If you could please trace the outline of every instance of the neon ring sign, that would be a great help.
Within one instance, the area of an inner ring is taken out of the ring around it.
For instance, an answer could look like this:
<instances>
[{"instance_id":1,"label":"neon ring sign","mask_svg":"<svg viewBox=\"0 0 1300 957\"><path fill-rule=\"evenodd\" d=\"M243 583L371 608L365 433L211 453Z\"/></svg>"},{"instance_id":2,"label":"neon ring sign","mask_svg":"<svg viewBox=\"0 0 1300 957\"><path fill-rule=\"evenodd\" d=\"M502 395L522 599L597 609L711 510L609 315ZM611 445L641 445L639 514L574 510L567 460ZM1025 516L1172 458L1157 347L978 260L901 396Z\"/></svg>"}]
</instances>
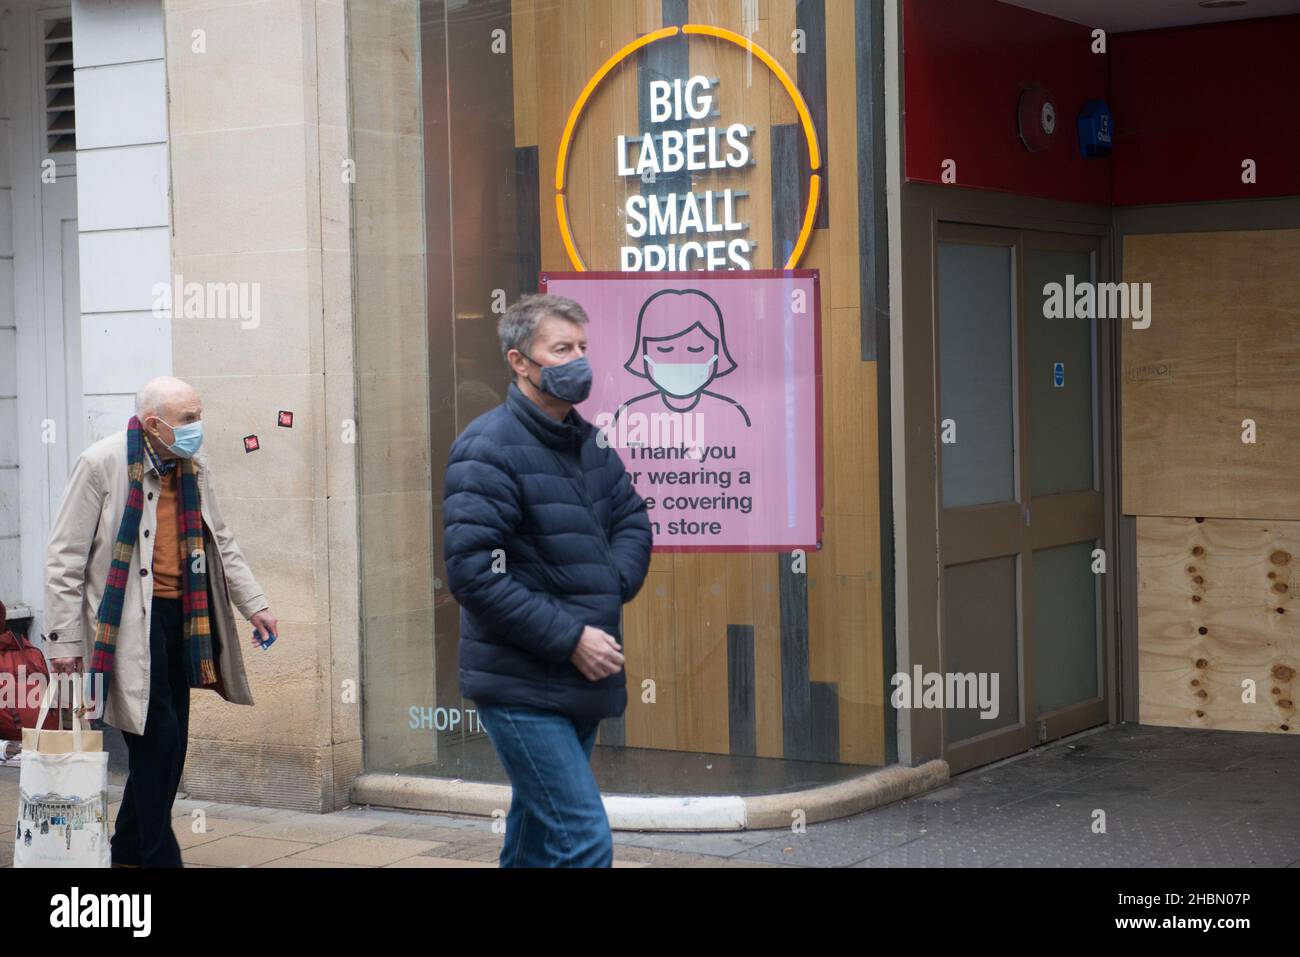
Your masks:
<instances>
[{"instance_id":1,"label":"neon ring sign","mask_svg":"<svg viewBox=\"0 0 1300 957\"><path fill-rule=\"evenodd\" d=\"M584 273L587 269L573 235L567 203L568 163L575 134L590 100L606 77L631 56L644 48L679 35L712 37L734 44L760 60L777 78L796 108L807 142L810 174L809 193L799 236L785 266L787 270L797 269L810 241L820 200L822 159L820 146L808 106L791 77L772 55L742 35L719 27L690 24L680 27L669 27L648 34L628 44L614 55L591 77L572 108L560 141L556 167L556 208L562 241L574 270ZM732 156L743 156L748 164L748 151L729 133L728 140L736 149ZM620 156L620 168L626 163L625 155ZM620 152L624 149L624 138L620 138ZM629 168L620 170L625 173L635 172ZM726 216L731 217L730 202ZM679 85L677 91L680 102L681 90ZM677 214L675 208L672 215L675 221Z\"/></svg>"}]
</instances>

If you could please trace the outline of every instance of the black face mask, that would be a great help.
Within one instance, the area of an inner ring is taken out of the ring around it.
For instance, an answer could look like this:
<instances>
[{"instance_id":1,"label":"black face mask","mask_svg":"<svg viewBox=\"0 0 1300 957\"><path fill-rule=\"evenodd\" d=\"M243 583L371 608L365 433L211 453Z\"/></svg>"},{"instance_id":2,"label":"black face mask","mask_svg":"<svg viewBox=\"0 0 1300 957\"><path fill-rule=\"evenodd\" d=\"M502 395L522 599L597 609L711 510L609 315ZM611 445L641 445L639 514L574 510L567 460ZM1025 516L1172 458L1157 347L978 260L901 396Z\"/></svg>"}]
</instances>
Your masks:
<instances>
[{"instance_id":1,"label":"black face mask","mask_svg":"<svg viewBox=\"0 0 1300 957\"><path fill-rule=\"evenodd\" d=\"M585 356L563 365L555 366L542 366L526 354L521 353L528 361L542 369L540 389L543 393L564 402L576 405L586 401L591 392L594 378L593 370Z\"/></svg>"}]
</instances>

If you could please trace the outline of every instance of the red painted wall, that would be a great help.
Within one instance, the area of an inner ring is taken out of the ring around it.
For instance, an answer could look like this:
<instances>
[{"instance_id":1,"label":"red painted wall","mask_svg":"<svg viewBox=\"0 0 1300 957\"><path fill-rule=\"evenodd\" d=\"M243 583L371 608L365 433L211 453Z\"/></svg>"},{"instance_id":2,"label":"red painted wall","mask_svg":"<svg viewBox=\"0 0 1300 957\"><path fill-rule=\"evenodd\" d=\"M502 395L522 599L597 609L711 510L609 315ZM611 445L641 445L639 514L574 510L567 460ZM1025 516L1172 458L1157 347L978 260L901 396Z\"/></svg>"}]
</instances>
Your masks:
<instances>
[{"instance_id":1,"label":"red painted wall","mask_svg":"<svg viewBox=\"0 0 1300 957\"><path fill-rule=\"evenodd\" d=\"M1111 38L1113 99L1111 104L1116 123L1116 150L1113 162L1113 201L1115 205L1175 203L1300 195L1300 16L1118 35ZM1242 184L1242 162L1249 157L1258 163L1257 185Z\"/></svg>"},{"instance_id":2,"label":"red painted wall","mask_svg":"<svg viewBox=\"0 0 1300 957\"><path fill-rule=\"evenodd\" d=\"M939 183L945 158L957 163L957 185L1102 205L1111 202L1111 160L1085 160L1079 153L1075 121L1088 98L1110 99L1108 56L1093 54L1090 28L990 0L906 0L904 8L905 172L909 180ZM1054 95L1058 110L1058 129L1053 146L1040 153L1028 153L1018 136L1017 109L1021 89L1039 82Z\"/></svg>"},{"instance_id":3,"label":"red painted wall","mask_svg":"<svg viewBox=\"0 0 1300 957\"><path fill-rule=\"evenodd\" d=\"M904 0L905 174L912 181L939 183L945 158L957 161L957 186L1115 206L1300 196L1300 15L1109 36L1109 56L1093 55L1090 28L991 0ZM1020 90L1036 81L1055 94L1060 125L1056 143L1043 153L1029 153L1018 140L1016 110ZM1079 154L1074 122L1086 99L1108 99L1116 124L1115 152L1110 160L1085 160ZM1256 186L1242 183L1242 162L1249 157L1259 165Z\"/></svg>"}]
</instances>

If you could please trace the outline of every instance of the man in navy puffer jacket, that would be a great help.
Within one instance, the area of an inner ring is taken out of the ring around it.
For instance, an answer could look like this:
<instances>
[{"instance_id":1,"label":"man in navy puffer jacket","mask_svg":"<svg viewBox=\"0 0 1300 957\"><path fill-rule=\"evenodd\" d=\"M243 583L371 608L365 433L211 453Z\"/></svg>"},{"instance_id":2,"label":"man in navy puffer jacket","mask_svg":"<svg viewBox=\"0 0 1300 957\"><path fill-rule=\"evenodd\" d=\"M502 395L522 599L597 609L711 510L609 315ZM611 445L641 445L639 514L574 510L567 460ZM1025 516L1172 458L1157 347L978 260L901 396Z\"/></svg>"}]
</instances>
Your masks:
<instances>
[{"instance_id":1,"label":"man in navy puffer jacket","mask_svg":"<svg viewBox=\"0 0 1300 957\"><path fill-rule=\"evenodd\" d=\"M510 778L513 790L500 866L611 866L613 840L589 761L600 718L622 716L628 704L621 639L622 606L638 594L648 570L652 541L645 501L636 493L619 455L573 407L589 396L593 375L586 358L588 318L579 303L559 297L530 296L509 309L499 326L503 354L514 375L505 404L474 421L452 446L444 487L445 558L450 587L461 606L459 665L461 694L476 703L480 718Z\"/></svg>"}]
</instances>

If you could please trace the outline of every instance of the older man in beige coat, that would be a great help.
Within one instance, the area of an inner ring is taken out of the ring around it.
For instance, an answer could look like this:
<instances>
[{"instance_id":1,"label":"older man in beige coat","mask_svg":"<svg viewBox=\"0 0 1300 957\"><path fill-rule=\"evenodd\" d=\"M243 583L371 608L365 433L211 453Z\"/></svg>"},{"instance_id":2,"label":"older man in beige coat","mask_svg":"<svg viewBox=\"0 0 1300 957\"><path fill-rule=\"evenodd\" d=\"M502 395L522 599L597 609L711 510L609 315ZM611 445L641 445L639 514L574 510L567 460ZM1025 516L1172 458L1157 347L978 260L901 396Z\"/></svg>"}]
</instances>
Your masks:
<instances>
[{"instance_id":1,"label":"older man in beige coat","mask_svg":"<svg viewBox=\"0 0 1300 957\"><path fill-rule=\"evenodd\" d=\"M139 523L128 570L123 555L120 621L115 629L104 721L123 731L129 751L129 772L111 849L114 866L182 866L179 846L171 828L171 810L183 769L187 744L191 669L182 598L189 584L182 502L182 459L193 459L191 488L197 488L202 524L202 564L205 568L211 659L209 686L229 702L252 706L231 604L254 625L253 644L261 648L278 626L266 599L220 513L209 466L197 452L202 440L202 403L197 392L180 379L154 379L139 392L131 426L88 447L76 463L51 534L47 553L44 650L55 673L80 672L94 652L102 605L131 488L128 437L138 435Z\"/></svg>"}]
</instances>

